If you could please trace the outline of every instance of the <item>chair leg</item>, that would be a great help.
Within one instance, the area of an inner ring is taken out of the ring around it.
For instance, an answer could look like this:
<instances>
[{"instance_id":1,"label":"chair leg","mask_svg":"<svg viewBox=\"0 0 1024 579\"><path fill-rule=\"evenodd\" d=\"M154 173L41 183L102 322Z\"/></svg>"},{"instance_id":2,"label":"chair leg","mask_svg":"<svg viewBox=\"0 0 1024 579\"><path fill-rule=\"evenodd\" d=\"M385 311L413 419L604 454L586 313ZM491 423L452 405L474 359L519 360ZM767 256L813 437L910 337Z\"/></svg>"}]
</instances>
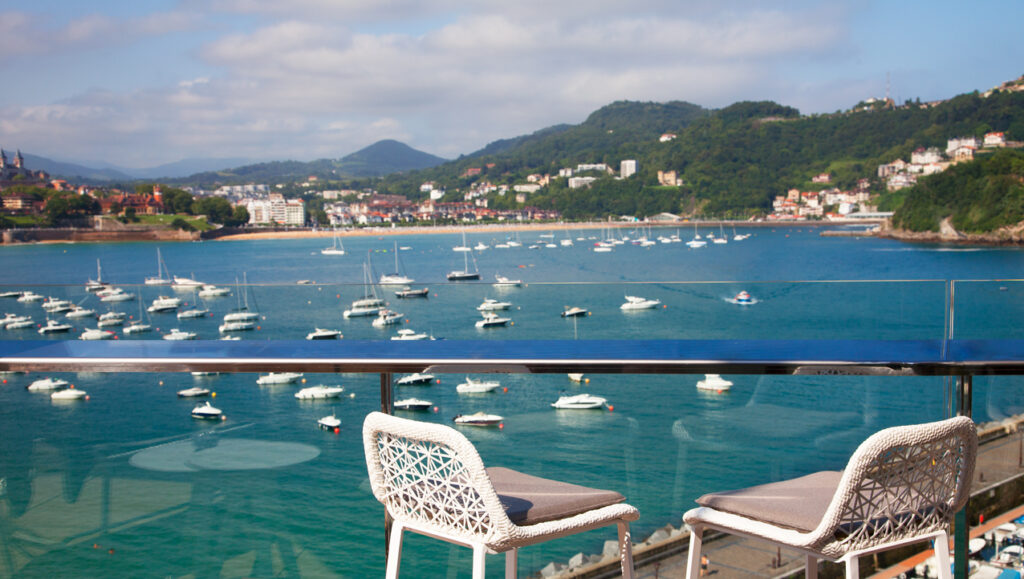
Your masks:
<instances>
[{"instance_id":1,"label":"chair leg","mask_svg":"<svg viewBox=\"0 0 1024 579\"><path fill-rule=\"evenodd\" d=\"M516 579L517 574L518 554L518 548L514 548L506 552L505 569L505 575L506 579Z\"/></svg>"},{"instance_id":2,"label":"chair leg","mask_svg":"<svg viewBox=\"0 0 1024 579\"><path fill-rule=\"evenodd\" d=\"M806 555L805 574L805 579L817 579L818 569L818 563L817 558L811 555Z\"/></svg>"},{"instance_id":3,"label":"chair leg","mask_svg":"<svg viewBox=\"0 0 1024 579\"><path fill-rule=\"evenodd\" d=\"M619 554L623 579L633 579L634 575L634 567L632 553L632 542L628 522L620 521L617 524L618 528Z\"/></svg>"},{"instance_id":4,"label":"chair leg","mask_svg":"<svg viewBox=\"0 0 1024 579\"><path fill-rule=\"evenodd\" d=\"M473 556L472 579L485 579L486 575L485 571L486 557L486 548L482 545L478 544L473 546Z\"/></svg>"},{"instance_id":5,"label":"chair leg","mask_svg":"<svg viewBox=\"0 0 1024 579\"><path fill-rule=\"evenodd\" d=\"M690 544L688 554L687 570L686 575L686 579L695 579L699 576L700 562L702 551L702 537L703 527L699 525L691 527Z\"/></svg>"},{"instance_id":6,"label":"chair leg","mask_svg":"<svg viewBox=\"0 0 1024 579\"><path fill-rule=\"evenodd\" d=\"M398 579L401 555L402 545L403 526L400 522L396 521L392 525L387 556L386 579Z\"/></svg>"},{"instance_id":7,"label":"chair leg","mask_svg":"<svg viewBox=\"0 0 1024 579\"><path fill-rule=\"evenodd\" d=\"M852 555L847 558L846 565L846 579L859 579L859 559L856 555Z\"/></svg>"},{"instance_id":8,"label":"chair leg","mask_svg":"<svg viewBox=\"0 0 1024 579\"><path fill-rule=\"evenodd\" d=\"M951 562L949 554L949 535L943 530L940 535L934 538L933 543L936 560L939 567L937 573L938 579L952 579L952 575Z\"/></svg>"}]
</instances>

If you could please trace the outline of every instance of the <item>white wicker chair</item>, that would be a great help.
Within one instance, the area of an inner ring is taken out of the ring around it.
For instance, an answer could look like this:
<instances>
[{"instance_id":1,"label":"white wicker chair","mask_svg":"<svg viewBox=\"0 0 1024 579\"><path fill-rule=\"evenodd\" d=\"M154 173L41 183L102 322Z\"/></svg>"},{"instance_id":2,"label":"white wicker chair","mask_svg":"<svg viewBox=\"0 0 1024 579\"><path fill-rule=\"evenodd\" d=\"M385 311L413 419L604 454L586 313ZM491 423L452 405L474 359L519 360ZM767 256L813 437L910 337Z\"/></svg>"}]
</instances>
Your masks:
<instances>
[{"instance_id":1,"label":"white wicker chair","mask_svg":"<svg viewBox=\"0 0 1024 579\"><path fill-rule=\"evenodd\" d=\"M613 524L618 524L619 551L623 577L633 578L633 568L629 524L638 518L638 510L621 502L625 498L615 492L589 488L535 477L504 468L485 468L474 446L462 434L447 426L413 421L375 412L365 418L363 432L366 459L372 491L394 521L389 541L386 578L398 577L403 530L408 530L473 548L473 579L484 579L486 553L506 553L506 578L515 577L517 569L517 550L521 547Z\"/></svg>"},{"instance_id":2,"label":"white wicker chair","mask_svg":"<svg viewBox=\"0 0 1024 579\"><path fill-rule=\"evenodd\" d=\"M686 579L695 579L701 555L703 530L707 529L761 539L799 550L806 555L806 578L816 579L818 559L846 563L846 579L858 579L858 556L933 538L940 579L951 579L948 527L953 515L967 503L978 446L976 427L967 416L932 423L889 428L872 435L857 448L844 471L825 471L790 480L703 496L696 501L702 506L686 512L684 520L692 529Z\"/></svg>"}]
</instances>

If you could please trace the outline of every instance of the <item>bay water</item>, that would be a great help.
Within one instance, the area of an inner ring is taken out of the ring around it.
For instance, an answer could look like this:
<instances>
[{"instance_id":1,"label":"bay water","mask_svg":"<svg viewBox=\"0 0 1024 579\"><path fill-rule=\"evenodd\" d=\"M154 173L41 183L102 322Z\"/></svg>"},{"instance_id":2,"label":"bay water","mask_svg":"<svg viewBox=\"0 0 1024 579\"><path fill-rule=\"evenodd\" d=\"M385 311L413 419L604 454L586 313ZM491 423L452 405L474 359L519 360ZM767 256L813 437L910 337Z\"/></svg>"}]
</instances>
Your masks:
<instances>
[{"instance_id":1,"label":"bay water","mask_svg":"<svg viewBox=\"0 0 1024 579\"><path fill-rule=\"evenodd\" d=\"M468 256L452 251L462 237L444 233L345 237L346 256L320 255L329 238L160 244L140 243L0 246L0 291L31 290L104 311L112 308L149 321L160 331L118 339L156 339L176 326L216 340L222 315L244 303L260 312L259 329L239 334L245 340L300 340L316 327L340 330L346 340L387 340L403 327L450 340L494 340L577 339L939 339L950 333L963 338L1020 338L1024 311L1024 251L1012 248L922 245L870 238L821 237L822 228L778 226L739 230L751 238L689 250L684 243L621 244L608 253L592 252L597 230L467 233L467 243L492 246ZM88 401L59 404L24 387L45 374L5 375L0 390L0 576L374 577L384 574L383 508L370 495L361 440L362 417L378 407L379 376L306 374L304 383L259 387L253 374L194 377L188 373L57 373L90 395ZM562 375L498 375L503 388L493 394L469 396L454 392L463 375L443 375L431 386L396 388L396 398L428 398L438 411L402 416L449 424L453 416L482 410L505 416L503 429L463 429L489 465L504 465L537 475L620 491L642 512L633 529L637 541L668 524L680 527L680 517L703 492L754 484L841 465L860 441L881 427L942 418L948 407L948 380L928 377L727 376L735 384L728 392L700 392L694 385L703 376L589 375L581 385ZM375 288L402 316L402 325L378 330L365 318L343 319L342 310L364 293L364 265L369 263L373 279L393 269L397 268L431 290L427 299L395 299L392 287ZM411 577L469 577L469 550L408 535L402 569ZM144 313L138 301L109 305L84 291L84 281L96 275L99 259L103 278L140 296L143 307L163 293L208 307L212 315L194 321ZM580 552L597 554L616 533L606 529L525 549L520 554L521 577ZM975 380L975 420L999 420L1022 411L1024 400L1018 376ZM157 272L157 246L171 273L233 288L231 296L202 301L190 293L141 284ZM215 423L190 418L194 400L177 398L175 391L196 385L211 388L228 419ZM564 392L606 396L614 411L556 411L549 407ZM477 306L487 297L510 301L510 327L479 330ZM343 385L340 399L306 402L292 396L298 388L318 384ZM464 258L482 274L480 283L446 283L445 272L463 268ZM661 307L630 314L619 309L627 295L660 300ZM39 305L3 299L0 310L46 319ZM338 434L317 429L317 419L333 413L343 422ZM523 280L523 287L501 289L491 286L496 274ZM0 330L1 339L40 339L34 330ZM559 317L567 306L585 307L591 314L574 320ZM92 322L73 321L76 330L53 339L75 339ZM732 300L739 291L748 291L757 303L739 306ZM496 250L493 245L518 237L523 246ZM503 568L497 557L488 565L497 577ZM652 231L668 237L675 228Z\"/></svg>"}]
</instances>

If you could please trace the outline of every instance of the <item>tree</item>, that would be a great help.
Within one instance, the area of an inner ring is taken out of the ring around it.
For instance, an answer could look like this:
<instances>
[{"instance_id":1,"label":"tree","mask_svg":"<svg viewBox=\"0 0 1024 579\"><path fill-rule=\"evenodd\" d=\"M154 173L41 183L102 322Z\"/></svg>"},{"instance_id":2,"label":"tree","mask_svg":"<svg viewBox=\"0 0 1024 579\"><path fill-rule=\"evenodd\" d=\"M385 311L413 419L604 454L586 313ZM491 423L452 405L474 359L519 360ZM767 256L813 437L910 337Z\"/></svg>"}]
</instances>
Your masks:
<instances>
[{"instance_id":1,"label":"tree","mask_svg":"<svg viewBox=\"0 0 1024 579\"><path fill-rule=\"evenodd\" d=\"M101 210L99 203L90 196L73 194L66 192L51 194L47 201L44 215L46 223L52 226L90 215L100 214Z\"/></svg>"},{"instance_id":2,"label":"tree","mask_svg":"<svg viewBox=\"0 0 1024 579\"><path fill-rule=\"evenodd\" d=\"M206 197L193 202L191 209L192 214L207 216L207 220L211 222L224 224L232 218L232 213L233 209L230 203L222 197Z\"/></svg>"},{"instance_id":3,"label":"tree","mask_svg":"<svg viewBox=\"0 0 1024 579\"><path fill-rule=\"evenodd\" d=\"M193 196L183 190L177 189L170 189L162 193L165 213L172 214L176 214L180 213L191 214L193 202Z\"/></svg>"},{"instance_id":4,"label":"tree","mask_svg":"<svg viewBox=\"0 0 1024 579\"><path fill-rule=\"evenodd\" d=\"M184 219L180 217L176 217L170 224L173 228L189 232L196 231L194 227Z\"/></svg>"},{"instance_id":5,"label":"tree","mask_svg":"<svg viewBox=\"0 0 1024 579\"><path fill-rule=\"evenodd\" d=\"M227 221L223 224L227 226L237 227L246 225L249 221L250 217L248 212L245 206L239 205L234 207L231 218Z\"/></svg>"}]
</instances>

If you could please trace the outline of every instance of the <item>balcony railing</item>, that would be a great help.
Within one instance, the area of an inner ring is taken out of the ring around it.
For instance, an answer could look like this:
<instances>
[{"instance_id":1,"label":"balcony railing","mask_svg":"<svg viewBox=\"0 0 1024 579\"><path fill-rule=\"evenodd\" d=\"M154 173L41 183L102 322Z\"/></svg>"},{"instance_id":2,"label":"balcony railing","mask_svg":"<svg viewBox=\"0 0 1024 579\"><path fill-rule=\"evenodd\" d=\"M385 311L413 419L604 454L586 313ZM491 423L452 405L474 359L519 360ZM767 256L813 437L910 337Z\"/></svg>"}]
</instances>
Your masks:
<instances>
[{"instance_id":1,"label":"balcony railing","mask_svg":"<svg viewBox=\"0 0 1024 579\"><path fill-rule=\"evenodd\" d=\"M410 390L393 385L396 374L429 371L439 376L446 389L431 395L443 410L422 419L446 420L456 407L498 406L506 417L506 429L470 433L485 458L537 474L620 490L641 508L638 537L674 522L701 492L758 483L841 464L858 441L881 427L963 414L993 422L1024 411L1024 397L1012 376L1024 375L1024 345L1015 311L993 316L993 299L1008 282L928 282L744 284L754 294L784 295L795 304L834 299L832 311L805 310L811 321L797 325L748 318L711 327L717 302L680 313L672 302L648 332L634 317L598 330L564 321L554 328L530 324L532 312L514 313L521 323L505 335L479 334L450 319L447 340L405 342L385 339L196 341L130 340L105 341L0 339L0 371L76 372L80 388L96 389L108 400L84 408L50 407L37 398L17 399L13 387L35 377L10 377L2 410L2 494L0 575L15 575L52 564L54 572L76 573L106 564L119 571L186 573L214 563L224 574L317 573L336 569L342 574L377 574L383 567L382 512L362 485L366 475L358 440L358 417L375 408L391 411L394 400ZM313 439L309 433L321 408L300 406L301 427L283 423L280 408L291 395L251 390L249 373L285 371L324 374L313 379L341 381L356 399L342 410L345 430L337 439ZM225 372L236 374L218 392L230 418L222 424L160 430L177 419L155 404L153 390L192 383L186 372ZM611 395L616 411L589 416L549 410L552 392L571 388ZM521 569L537 569L574 551L600 552L600 532L521 554ZM461 552L408 538L405 568L422 570L443 559L448 566L466 568ZM462 400L450 388L463 374L499 373L510 395ZM314 304L335 288L258 287L262 304L281 299ZM738 384L731 394L694 395L692 374L724 374ZM718 298L738 285L644 284L666 293ZM580 288L573 284L535 284L530 290L559 311ZM624 292L642 293L635 285L603 284L600 298L616 306ZM474 303L492 291L481 287L451 286L461 302ZM219 444L225 453L217 464L203 464L205 448ZM580 388L564 380L567 373L581 373L595 381ZM328 533L344 532L332 542L311 535L326 524ZM183 536L203 537L212 544L178 545ZM966 534L957 534L957 555L965 554ZM175 553L157 552L162 535ZM305 512L276 512L300 504Z\"/></svg>"}]
</instances>

